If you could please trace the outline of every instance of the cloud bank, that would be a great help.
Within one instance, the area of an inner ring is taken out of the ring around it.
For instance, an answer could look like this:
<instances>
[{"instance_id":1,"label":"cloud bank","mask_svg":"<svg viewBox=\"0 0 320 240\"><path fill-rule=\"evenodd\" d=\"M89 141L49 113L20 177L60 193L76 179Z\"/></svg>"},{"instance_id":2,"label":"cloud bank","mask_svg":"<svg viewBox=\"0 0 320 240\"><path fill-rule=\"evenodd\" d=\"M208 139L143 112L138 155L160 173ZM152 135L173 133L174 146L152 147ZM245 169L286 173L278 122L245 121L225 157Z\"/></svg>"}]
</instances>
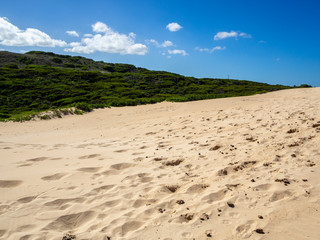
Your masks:
<instances>
[{"instance_id":1,"label":"cloud bank","mask_svg":"<svg viewBox=\"0 0 320 240\"><path fill-rule=\"evenodd\" d=\"M67 45L65 41L53 39L45 33L37 29L33 28L28 28L25 30L21 30L10 22L7 18L0 17L0 44L7 46L27 46L50 47L57 47L55 46L63 47Z\"/></svg>"},{"instance_id":2,"label":"cloud bank","mask_svg":"<svg viewBox=\"0 0 320 240\"><path fill-rule=\"evenodd\" d=\"M143 44L137 43L136 44L134 40L136 35L134 33L130 33L127 35L119 33L113 30L105 24L101 22L98 22L92 25L92 30L95 34L90 35L86 34L84 38L81 39L81 42L74 42L70 43L70 48L65 49L66 52L72 52L89 54L97 51L101 52L114 53L126 54L145 55L148 51L147 46Z\"/></svg>"}]
</instances>

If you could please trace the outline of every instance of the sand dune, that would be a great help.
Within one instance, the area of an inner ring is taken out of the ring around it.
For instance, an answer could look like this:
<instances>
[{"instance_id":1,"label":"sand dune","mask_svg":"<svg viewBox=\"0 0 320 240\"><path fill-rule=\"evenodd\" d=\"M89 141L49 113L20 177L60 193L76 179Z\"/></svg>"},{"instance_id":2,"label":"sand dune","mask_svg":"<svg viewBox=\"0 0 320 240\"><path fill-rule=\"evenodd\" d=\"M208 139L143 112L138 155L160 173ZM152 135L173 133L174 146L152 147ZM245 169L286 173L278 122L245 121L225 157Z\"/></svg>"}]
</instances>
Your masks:
<instances>
[{"instance_id":1,"label":"sand dune","mask_svg":"<svg viewBox=\"0 0 320 240\"><path fill-rule=\"evenodd\" d=\"M164 103L142 106L105 109L81 116L69 116L59 119L18 123L0 123L1 174L0 181L0 239L99 239L226 239L320 239L320 88L288 90L247 97L199 101L187 103Z\"/></svg>"}]
</instances>

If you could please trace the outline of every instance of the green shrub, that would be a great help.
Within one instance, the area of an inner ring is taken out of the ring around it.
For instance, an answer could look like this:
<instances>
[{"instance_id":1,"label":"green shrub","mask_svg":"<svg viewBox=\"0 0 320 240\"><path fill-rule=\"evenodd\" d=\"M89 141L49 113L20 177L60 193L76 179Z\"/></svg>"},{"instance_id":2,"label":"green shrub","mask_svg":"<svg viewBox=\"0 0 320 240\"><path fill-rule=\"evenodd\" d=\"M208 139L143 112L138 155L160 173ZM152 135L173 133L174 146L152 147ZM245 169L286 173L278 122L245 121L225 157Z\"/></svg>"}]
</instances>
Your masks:
<instances>
[{"instance_id":1,"label":"green shrub","mask_svg":"<svg viewBox=\"0 0 320 240\"><path fill-rule=\"evenodd\" d=\"M10 69L18 69L19 68L17 64L7 64L3 67Z\"/></svg>"},{"instance_id":2,"label":"green shrub","mask_svg":"<svg viewBox=\"0 0 320 240\"><path fill-rule=\"evenodd\" d=\"M75 68L76 66L74 64L70 63L66 63L65 62L64 67L71 68Z\"/></svg>"},{"instance_id":3,"label":"green shrub","mask_svg":"<svg viewBox=\"0 0 320 240\"><path fill-rule=\"evenodd\" d=\"M218 79L185 77L180 75L162 71L151 71L126 64L117 64L98 62L80 57L74 57L41 52L30 52L27 59L23 55L19 62L28 62L28 58L34 58L34 65L27 64L25 68L18 69L18 65L8 61L7 66L0 68L0 119L27 120L31 114L55 109L75 107L75 114L81 114L91 111L95 108L101 108L113 106L130 106L160 102L165 100L170 101L186 101L248 95L291 88L287 86L266 84L255 82L226 79ZM52 64L53 59L63 60L65 68L36 64L41 60L41 64ZM105 73L98 71L86 71L86 69L105 70L110 73ZM307 87L310 85L302 84L301 87ZM63 114L62 110L56 110Z\"/></svg>"},{"instance_id":4,"label":"green shrub","mask_svg":"<svg viewBox=\"0 0 320 240\"><path fill-rule=\"evenodd\" d=\"M48 120L52 118L48 115L43 115L39 117L41 118L39 119L44 120Z\"/></svg>"},{"instance_id":5,"label":"green shrub","mask_svg":"<svg viewBox=\"0 0 320 240\"><path fill-rule=\"evenodd\" d=\"M25 56L20 56L22 57L18 57L18 61L25 64L31 64L33 61L34 60Z\"/></svg>"},{"instance_id":6,"label":"green shrub","mask_svg":"<svg viewBox=\"0 0 320 240\"><path fill-rule=\"evenodd\" d=\"M10 118L10 115L5 113L0 113L0 119L5 119Z\"/></svg>"},{"instance_id":7,"label":"green shrub","mask_svg":"<svg viewBox=\"0 0 320 240\"><path fill-rule=\"evenodd\" d=\"M57 57L53 57L52 60L53 62L58 63L62 63L63 62L61 58Z\"/></svg>"},{"instance_id":8,"label":"green shrub","mask_svg":"<svg viewBox=\"0 0 320 240\"><path fill-rule=\"evenodd\" d=\"M298 87L303 88L311 88L313 86L306 84L302 84Z\"/></svg>"},{"instance_id":9,"label":"green shrub","mask_svg":"<svg viewBox=\"0 0 320 240\"><path fill-rule=\"evenodd\" d=\"M84 102L79 102L81 103L77 103L75 106L76 108L85 112L91 112L93 109L92 105Z\"/></svg>"}]
</instances>

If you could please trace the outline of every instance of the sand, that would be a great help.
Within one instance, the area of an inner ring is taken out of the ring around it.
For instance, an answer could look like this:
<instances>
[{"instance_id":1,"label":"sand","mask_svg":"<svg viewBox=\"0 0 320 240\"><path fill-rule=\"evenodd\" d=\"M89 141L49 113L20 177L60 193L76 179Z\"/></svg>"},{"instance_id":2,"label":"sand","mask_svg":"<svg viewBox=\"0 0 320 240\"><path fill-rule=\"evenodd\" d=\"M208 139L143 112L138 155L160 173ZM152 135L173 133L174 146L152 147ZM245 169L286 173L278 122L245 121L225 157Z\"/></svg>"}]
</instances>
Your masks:
<instances>
[{"instance_id":1,"label":"sand","mask_svg":"<svg viewBox=\"0 0 320 240\"><path fill-rule=\"evenodd\" d=\"M58 119L17 123L0 123L0 147L1 151L0 172L0 239L99 239L223 239L320 239L320 88L287 90L246 97L199 101L186 103L163 103L142 106L102 109L80 116L68 116Z\"/></svg>"}]
</instances>

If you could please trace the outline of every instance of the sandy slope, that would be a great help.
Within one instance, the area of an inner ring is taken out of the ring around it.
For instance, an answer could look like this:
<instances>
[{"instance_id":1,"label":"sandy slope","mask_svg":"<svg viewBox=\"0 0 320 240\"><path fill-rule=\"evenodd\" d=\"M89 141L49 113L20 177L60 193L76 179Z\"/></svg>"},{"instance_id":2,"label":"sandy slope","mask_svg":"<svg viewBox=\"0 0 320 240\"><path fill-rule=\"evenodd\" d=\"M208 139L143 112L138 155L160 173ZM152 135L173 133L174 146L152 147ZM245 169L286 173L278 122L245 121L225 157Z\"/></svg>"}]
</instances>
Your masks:
<instances>
[{"instance_id":1,"label":"sandy slope","mask_svg":"<svg viewBox=\"0 0 320 240\"><path fill-rule=\"evenodd\" d=\"M184 103L162 103L154 105L99 110L83 116L70 116L60 119L19 123L0 123L0 147L1 151L0 172L0 239L62 239L65 234L69 233L79 239L261 239L320 239L320 88L288 90L248 97L212 100Z\"/></svg>"}]
</instances>

